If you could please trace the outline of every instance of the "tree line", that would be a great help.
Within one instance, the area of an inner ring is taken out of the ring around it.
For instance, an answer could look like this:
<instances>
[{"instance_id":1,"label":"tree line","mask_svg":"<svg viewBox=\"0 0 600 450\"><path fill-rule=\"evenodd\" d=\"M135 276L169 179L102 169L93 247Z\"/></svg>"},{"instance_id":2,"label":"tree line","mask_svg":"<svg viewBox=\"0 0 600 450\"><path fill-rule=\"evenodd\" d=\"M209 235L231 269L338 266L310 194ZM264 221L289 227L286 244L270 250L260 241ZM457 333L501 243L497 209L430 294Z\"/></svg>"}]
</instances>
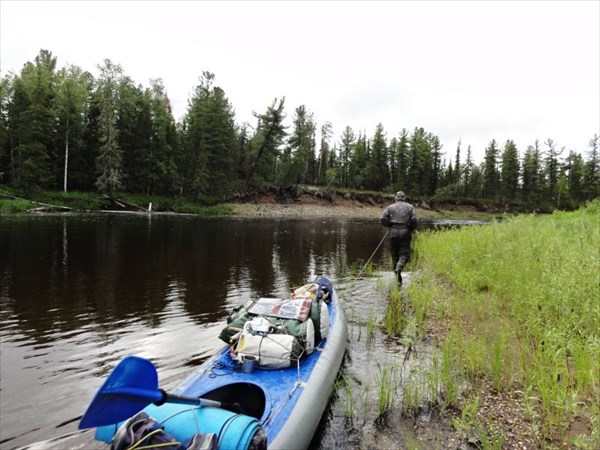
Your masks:
<instances>
[{"instance_id":1,"label":"tree line","mask_svg":"<svg viewBox=\"0 0 600 450\"><path fill-rule=\"evenodd\" d=\"M500 144L492 139L486 148L483 162L475 163L469 145L465 151L459 142L451 155L446 155L438 136L422 128L404 129L389 140L381 122L371 136L346 126L335 141L330 121L317 125L313 113L303 104L293 110L290 125L286 125L285 98L275 99L262 113L254 113L255 123L237 123L232 105L222 88L215 85L215 74L203 72L188 102L186 113L179 122L174 119L165 87L160 79L151 80L146 87L135 83L120 66L107 59L100 64L97 78L73 64L58 69L56 57L48 50L41 50L34 60L26 63L18 74L9 72L0 82L0 183L23 189L96 191L109 194L121 191L166 195L186 195L198 201L220 201L237 192L244 192L267 185L284 188L306 184L327 187L391 192L402 189L412 198L479 199L505 203L549 204L556 208L571 208L596 197L600 192L600 161L598 153L598 135L594 135L583 152L558 148L554 140L534 141L521 155L512 139Z\"/></svg>"}]
</instances>

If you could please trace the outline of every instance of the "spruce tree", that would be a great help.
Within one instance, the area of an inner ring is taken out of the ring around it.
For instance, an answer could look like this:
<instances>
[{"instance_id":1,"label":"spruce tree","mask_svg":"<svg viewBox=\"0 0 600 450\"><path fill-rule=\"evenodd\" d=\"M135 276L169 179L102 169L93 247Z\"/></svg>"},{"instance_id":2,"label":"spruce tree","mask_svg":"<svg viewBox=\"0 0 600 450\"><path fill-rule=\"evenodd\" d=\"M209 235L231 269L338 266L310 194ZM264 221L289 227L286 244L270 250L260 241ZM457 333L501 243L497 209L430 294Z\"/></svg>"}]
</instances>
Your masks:
<instances>
[{"instance_id":1,"label":"spruce tree","mask_svg":"<svg viewBox=\"0 0 600 450\"><path fill-rule=\"evenodd\" d=\"M376 127L375 133L372 140L370 157L367 162L367 188L373 190L380 191L389 186L390 181L388 163L388 149L383 126L380 122Z\"/></svg>"},{"instance_id":2,"label":"spruce tree","mask_svg":"<svg viewBox=\"0 0 600 450\"><path fill-rule=\"evenodd\" d=\"M201 194L207 194L214 197L229 191L231 178L235 171L234 164L235 160L233 152L236 140L236 133L233 109L222 88L213 86L215 75L205 70L202 75L188 107L186 137L187 154L190 158L191 170L188 174L188 187L196 199Z\"/></svg>"},{"instance_id":3,"label":"spruce tree","mask_svg":"<svg viewBox=\"0 0 600 450\"><path fill-rule=\"evenodd\" d=\"M514 200L516 199L519 187L519 157L517 148L515 144L512 140L508 140L505 144L502 156L501 181L503 195L508 200Z\"/></svg>"},{"instance_id":4,"label":"spruce tree","mask_svg":"<svg viewBox=\"0 0 600 450\"><path fill-rule=\"evenodd\" d=\"M499 193L499 183L498 160L498 150L496 140L492 139L485 151L485 155L483 165L483 194L485 198L495 198Z\"/></svg>"},{"instance_id":5,"label":"spruce tree","mask_svg":"<svg viewBox=\"0 0 600 450\"><path fill-rule=\"evenodd\" d=\"M69 167L70 160L74 153L76 162L84 150L83 146L85 127L85 117L90 87L91 75L78 67L72 65L60 70L57 75L57 92L55 104L57 119L57 148L64 148L63 181L62 186L65 193L68 189Z\"/></svg>"},{"instance_id":6,"label":"spruce tree","mask_svg":"<svg viewBox=\"0 0 600 450\"><path fill-rule=\"evenodd\" d=\"M330 165L329 157L331 152L330 147L330 140L333 134L332 124L327 120L321 127L321 141L319 153L319 157L316 181L316 184L321 185L325 180L325 174Z\"/></svg>"},{"instance_id":7,"label":"spruce tree","mask_svg":"<svg viewBox=\"0 0 600 450\"><path fill-rule=\"evenodd\" d=\"M551 199L556 207L559 201L558 192L558 184L560 172L560 166L561 164L558 158L564 149L557 150L556 145L553 140L549 138L545 143L547 147L546 156L544 163L544 174L545 182L546 198Z\"/></svg>"},{"instance_id":8,"label":"spruce tree","mask_svg":"<svg viewBox=\"0 0 600 450\"><path fill-rule=\"evenodd\" d=\"M350 164L353 157L353 152L356 140L354 132L350 126L346 126L342 133L340 140L340 148L339 177L341 186L345 188L349 187L350 183Z\"/></svg>"},{"instance_id":9,"label":"spruce tree","mask_svg":"<svg viewBox=\"0 0 600 450\"><path fill-rule=\"evenodd\" d=\"M454 171L453 182L461 184L462 169L461 166L461 139L459 139L457 146L455 160Z\"/></svg>"},{"instance_id":10,"label":"spruce tree","mask_svg":"<svg viewBox=\"0 0 600 450\"><path fill-rule=\"evenodd\" d=\"M308 111L304 105L302 105L296 108L292 121L292 130L288 140L289 161L284 161L280 178L280 183L282 186L291 185L297 185L301 183L313 183L315 171L315 136L316 126L314 122L314 114Z\"/></svg>"},{"instance_id":11,"label":"spruce tree","mask_svg":"<svg viewBox=\"0 0 600 450\"><path fill-rule=\"evenodd\" d=\"M8 112L11 117L10 122L11 127L9 145L10 145L12 182L15 187L48 189L56 185L55 170L57 158L52 139L54 135L56 119L53 109L53 103L55 95L56 59L48 50L41 50L33 63L27 62L13 84L12 98L8 106Z\"/></svg>"},{"instance_id":12,"label":"spruce tree","mask_svg":"<svg viewBox=\"0 0 600 450\"><path fill-rule=\"evenodd\" d=\"M463 167L463 188L462 192L464 196L470 197L474 197L474 190L472 187L472 176L474 168L474 164L472 160L471 149L470 144L467 149L467 155L465 163Z\"/></svg>"},{"instance_id":13,"label":"spruce tree","mask_svg":"<svg viewBox=\"0 0 600 450\"><path fill-rule=\"evenodd\" d=\"M406 182L408 174L409 158L409 139L408 132L404 127L400 133L396 148L396 159L397 163L396 176L396 190L406 190Z\"/></svg>"},{"instance_id":14,"label":"spruce tree","mask_svg":"<svg viewBox=\"0 0 600 450\"><path fill-rule=\"evenodd\" d=\"M250 142L249 149L249 154L250 166L246 183L246 189L260 180L270 182L274 181L277 174L277 161L280 154L280 148L286 135L286 127L282 124L285 117L284 107L285 103L285 97L280 100L275 99L264 114L254 114L258 122L255 133Z\"/></svg>"},{"instance_id":15,"label":"spruce tree","mask_svg":"<svg viewBox=\"0 0 600 450\"><path fill-rule=\"evenodd\" d=\"M96 186L99 192L111 195L123 186L123 157L119 142L118 118L119 96L119 86L123 73L121 66L107 59L99 66L100 74L97 84L99 106L98 133L100 146L96 163L96 168L98 176L96 180Z\"/></svg>"},{"instance_id":16,"label":"spruce tree","mask_svg":"<svg viewBox=\"0 0 600 450\"><path fill-rule=\"evenodd\" d=\"M582 189L583 199L590 200L600 196L600 166L599 143L599 135L595 135L589 142L589 146L588 159L585 165L585 171Z\"/></svg>"},{"instance_id":17,"label":"spruce tree","mask_svg":"<svg viewBox=\"0 0 600 450\"><path fill-rule=\"evenodd\" d=\"M566 173L569 199L572 207L576 206L583 198L583 194L582 189L584 177L584 168L585 168L583 159L581 155L573 151L571 151L566 159L564 169Z\"/></svg>"},{"instance_id":18,"label":"spruce tree","mask_svg":"<svg viewBox=\"0 0 600 450\"><path fill-rule=\"evenodd\" d=\"M522 171L522 191L524 199L529 202L538 202L542 199L540 197L542 190L542 174L541 163L542 151L541 151L539 142L537 139L533 146L528 146L523 158Z\"/></svg>"}]
</instances>

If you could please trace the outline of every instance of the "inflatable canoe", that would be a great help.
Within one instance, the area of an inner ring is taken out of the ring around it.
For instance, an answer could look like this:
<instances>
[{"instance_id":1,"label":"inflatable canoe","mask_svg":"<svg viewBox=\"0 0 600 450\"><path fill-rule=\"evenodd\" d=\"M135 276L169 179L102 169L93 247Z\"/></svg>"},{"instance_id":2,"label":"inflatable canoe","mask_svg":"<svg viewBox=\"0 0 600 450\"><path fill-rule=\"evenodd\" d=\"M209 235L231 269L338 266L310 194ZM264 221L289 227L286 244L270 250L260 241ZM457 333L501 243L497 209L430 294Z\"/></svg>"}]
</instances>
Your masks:
<instances>
[{"instance_id":1,"label":"inflatable canoe","mask_svg":"<svg viewBox=\"0 0 600 450\"><path fill-rule=\"evenodd\" d=\"M96 439L112 444L115 449L138 448L198 449L304 449L308 448L328 401L345 353L347 334L345 316L331 281L322 277L315 282L312 297L254 302L244 308L244 327L230 327L229 344L206 361L172 393L168 394L158 388L156 369L149 361L134 356L125 358L114 370L95 396L79 424L80 428L97 427ZM289 327L289 322L298 322L293 326L304 331L297 339L276 329ZM322 312L315 322L304 317L313 317L320 307ZM300 315L293 320L289 318L289 312ZM150 448L152 438L161 443ZM291 303L298 306L292 312Z\"/></svg>"}]
</instances>

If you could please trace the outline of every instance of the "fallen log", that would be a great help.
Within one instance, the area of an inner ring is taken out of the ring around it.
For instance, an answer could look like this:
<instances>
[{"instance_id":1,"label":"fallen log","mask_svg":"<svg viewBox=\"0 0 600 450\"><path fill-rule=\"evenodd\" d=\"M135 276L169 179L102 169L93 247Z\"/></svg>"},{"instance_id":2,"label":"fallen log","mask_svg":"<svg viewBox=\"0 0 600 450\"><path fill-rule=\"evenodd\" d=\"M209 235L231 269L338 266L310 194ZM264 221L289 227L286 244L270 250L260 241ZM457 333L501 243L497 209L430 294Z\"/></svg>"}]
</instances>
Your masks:
<instances>
[{"instance_id":1,"label":"fallen log","mask_svg":"<svg viewBox=\"0 0 600 450\"><path fill-rule=\"evenodd\" d=\"M109 200L124 209L131 208L139 210L139 211L148 212L148 210L147 209L134 204L129 203L121 199L120 199L103 194L101 198Z\"/></svg>"}]
</instances>

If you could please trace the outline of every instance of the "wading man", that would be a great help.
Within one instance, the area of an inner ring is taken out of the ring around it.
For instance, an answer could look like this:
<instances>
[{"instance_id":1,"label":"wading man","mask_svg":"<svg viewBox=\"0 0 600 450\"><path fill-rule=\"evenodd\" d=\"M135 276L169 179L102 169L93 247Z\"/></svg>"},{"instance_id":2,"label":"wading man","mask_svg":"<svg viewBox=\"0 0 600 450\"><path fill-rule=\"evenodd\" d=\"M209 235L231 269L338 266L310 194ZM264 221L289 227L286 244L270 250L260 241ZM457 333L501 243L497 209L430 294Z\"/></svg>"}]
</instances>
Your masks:
<instances>
[{"instance_id":1,"label":"wading man","mask_svg":"<svg viewBox=\"0 0 600 450\"><path fill-rule=\"evenodd\" d=\"M414 207L410 204L406 202L406 197L403 191L398 191L395 196L395 202L387 207L382 214L381 220L382 226L389 227L390 247L394 270L397 276L398 283L402 285L402 280L401 271L410 259L412 234L417 226L417 218Z\"/></svg>"}]
</instances>

